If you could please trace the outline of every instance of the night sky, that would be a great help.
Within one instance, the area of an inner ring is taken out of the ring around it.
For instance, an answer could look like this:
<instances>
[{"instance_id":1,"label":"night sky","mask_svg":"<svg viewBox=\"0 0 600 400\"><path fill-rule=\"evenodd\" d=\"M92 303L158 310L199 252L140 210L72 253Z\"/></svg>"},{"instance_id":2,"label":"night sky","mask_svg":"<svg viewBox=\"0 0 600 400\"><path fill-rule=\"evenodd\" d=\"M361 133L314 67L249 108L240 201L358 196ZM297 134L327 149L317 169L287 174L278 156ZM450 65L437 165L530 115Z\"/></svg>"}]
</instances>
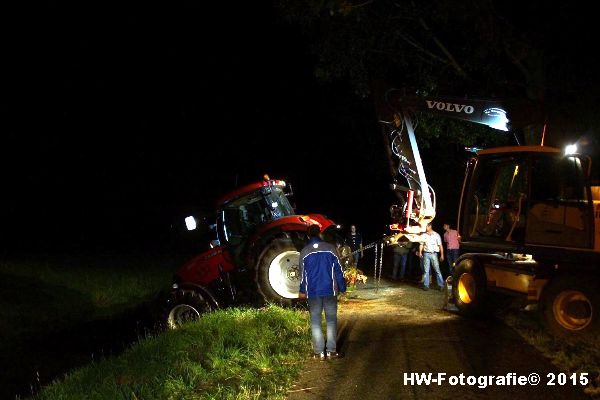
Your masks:
<instances>
[{"instance_id":1,"label":"night sky","mask_svg":"<svg viewBox=\"0 0 600 400\"><path fill-rule=\"evenodd\" d=\"M388 191L389 177L380 131L371 99L360 98L346 82L322 83L314 77L315 60L309 44L296 28L281 21L267 2L244 5L216 2L202 3L185 10L159 10L146 14L138 10L86 11L75 17L71 9L54 8L4 16L7 33L3 46L3 54L2 115L0 171L2 178L0 245L4 252L172 251L187 214L206 212L220 194L242 184L260 179L264 173L293 182L298 212L320 212L343 224L356 223L370 240L383 231L394 196ZM425 150L426 167L433 168L431 184L441 186L440 218L454 221L457 189L461 185L465 156L456 145Z\"/></svg>"},{"instance_id":2,"label":"night sky","mask_svg":"<svg viewBox=\"0 0 600 400\"><path fill-rule=\"evenodd\" d=\"M181 12L147 15L132 11L103 15L89 12L75 19L63 10L18 15L12 22L11 39L5 52L10 73L4 76L2 131L2 246L30 251L141 250L174 240L172 235L181 227L185 214L209 209L220 194L239 185L261 179L264 172L293 182L299 212L320 212L338 220L354 223L354 214L368 212L368 219L363 215L355 219L360 223L387 215L387 205L372 211L372 195L387 196L387 180L379 130L370 103L358 101L348 87L323 85L315 80L306 44L292 28L278 23L268 5L229 10L214 4ZM337 118L335 109L349 108L365 116L360 121Z\"/></svg>"}]
</instances>

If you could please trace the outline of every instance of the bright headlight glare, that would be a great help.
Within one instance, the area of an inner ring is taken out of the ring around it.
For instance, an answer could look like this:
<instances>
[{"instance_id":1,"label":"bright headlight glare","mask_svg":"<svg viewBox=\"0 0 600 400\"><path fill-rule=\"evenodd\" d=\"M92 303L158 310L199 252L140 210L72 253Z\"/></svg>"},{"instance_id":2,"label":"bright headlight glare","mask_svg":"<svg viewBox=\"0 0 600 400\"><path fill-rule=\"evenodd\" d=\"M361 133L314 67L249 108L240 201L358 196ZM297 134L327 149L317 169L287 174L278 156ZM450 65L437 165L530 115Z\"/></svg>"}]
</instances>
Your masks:
<instances>
[{"instance_id":1,"label":"bright headlight glare","mask_svg":"<svg viewBox=\"0 0 600 400\"><path fill-rule=\"evenodd\" d=\"M576 144L570 144L565 147L565 153L566 155L573 154L577 153L578 149L578 148Z\"/></svg>"},{"instance_id":2,"label":"bright headlight glare","mask_svg":"<svg viewBox=\"0 0 600 400\"><path fill-rule=\"evenodd\" d=\"M195 218L193 216L189 216L185 218L185 220L186 226L189 231L195 230L197 226Z\"/></svg>"}]
</instances>

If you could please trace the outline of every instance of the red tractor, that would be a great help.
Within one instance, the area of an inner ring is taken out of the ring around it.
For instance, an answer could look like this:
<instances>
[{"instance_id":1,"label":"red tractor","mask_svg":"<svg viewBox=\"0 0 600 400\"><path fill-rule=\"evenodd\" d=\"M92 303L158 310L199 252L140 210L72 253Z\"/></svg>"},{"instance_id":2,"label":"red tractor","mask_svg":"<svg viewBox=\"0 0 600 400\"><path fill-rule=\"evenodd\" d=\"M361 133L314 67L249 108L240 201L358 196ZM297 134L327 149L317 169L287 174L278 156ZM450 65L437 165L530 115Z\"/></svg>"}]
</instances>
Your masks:
<instances>
[{"instance_id":1,"label":"red tractor","mask_svg":"<svg viewBox=\"0 0 600 400\"><path fill-rule=\"evenodd\" d=\"M285 182L280 180L271 180L266 175L263 181L241 187L218 200L216 210L216 223L212 226L216 232L216 239L211 242L210 249L192 258L176 272L172 289L167 304L166 320L169 327L174 328L186 321L198 318L201 313L244 301L258 300L264 302L289 305L297 299L300 281L299 252L307 241L306 232L308 226L316 224L320 227L325 239L340 244L339 226L325 216L317 214L297 215L287 197L292 194Z\"/></svg>"}]
</instances>

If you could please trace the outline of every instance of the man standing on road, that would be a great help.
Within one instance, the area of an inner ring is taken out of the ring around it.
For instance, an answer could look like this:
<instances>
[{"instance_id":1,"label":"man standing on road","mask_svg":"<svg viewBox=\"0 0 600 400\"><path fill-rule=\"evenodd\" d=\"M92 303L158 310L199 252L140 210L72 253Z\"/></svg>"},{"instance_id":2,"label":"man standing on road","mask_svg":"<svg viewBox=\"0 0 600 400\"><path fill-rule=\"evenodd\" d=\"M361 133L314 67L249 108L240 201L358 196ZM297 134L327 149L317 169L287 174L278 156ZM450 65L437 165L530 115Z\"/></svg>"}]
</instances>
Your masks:
<instances>
[{"instance_id":1,"label":"man standing on road","mask_svg":"<svg viewBox=\"0 0 600 400\"><path fill-rule=\"evenodd\" d=\"M340 358L336 348L337 322L337 294L346 292L346 285L341 266L337 256L337 252L334 246L320 239L320 229L318 225L313 225L308 228L309 243L300 251L300 271L302 279L300 284L299 297L308 301L311 322L311 329L314 358L322 360ZM325 312L326 326L326 343L324 339L321 324L323 311Z\"/></svg>"},{"instance_id":2,"label":"man standing on road","mask_svg":"<svg viewBox=\"0 0 600 400\"><path fill-rule=\"evenodd\" d=\"M392 280L398 280L403 281L405 276L406 269L408 257L412 246L412 242L408 241L399 242L392 247L393 259L393 263ZM398 269L400 269L400 274L398 277Z\"/></svg>"},{"instance_id":3,"label":"man standing on road","mask_svg":"<svg viewBox=\"0 0 600 400\"><path fill-rule=\"evenodd\" d=\"M449 274L452 275L454 268L454 264L459 256L460 250L460 242L459 244L461 238L457 231L453 229L451 229L450 224L447 223L443 225L444 232L443 239L446 244L447 249L446 253L446 257L448 262L449 268Z\"/></svg>"},{"instance_id":4,"label":"man standing on road","mask_svg":"<svg viewBox=\"0 0 600 400\"><path fill-rule=\"evenodd\" d=\"M346 239L346 245L350 246L353 253L356 252L353 256L354 258L355 265L359 265L358 264L359 259L363 257L363 249L362 238L361 234L357 232L357 229L355 225L351 225L350 229L350 233L348 235Z\"/></svg>"},{"instance_id":5,"label":"man standing on road","mask_svg":"<svg viewBox=\"0 0 600 400\"><path fill-rule=\"evenodd\" d=\"M429 223L426 228L426 232L422 236L423 241L421 243L419 249L419 257L423 257L424 279L422 289L425 290L429 290L429 279L430 265L432 265L437 279L438 290L442 290L444 285L442 276L440 271L439 262L444 260L444 256L443 247L440 235L437 232L433 231L431 224ZM438 262L438 251L440 254L440 259Z\"/></svg>"}]
</instances>

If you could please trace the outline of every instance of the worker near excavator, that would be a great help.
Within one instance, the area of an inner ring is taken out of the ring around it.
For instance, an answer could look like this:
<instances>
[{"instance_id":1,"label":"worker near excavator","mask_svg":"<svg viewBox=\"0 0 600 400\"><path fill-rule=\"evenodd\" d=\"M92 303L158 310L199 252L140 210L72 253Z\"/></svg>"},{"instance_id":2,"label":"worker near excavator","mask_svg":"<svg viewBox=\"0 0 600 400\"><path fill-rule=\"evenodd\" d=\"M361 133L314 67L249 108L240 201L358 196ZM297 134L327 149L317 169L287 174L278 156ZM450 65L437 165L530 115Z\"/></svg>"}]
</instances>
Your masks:
<instances>
[{"instance_id":1,"label":"worker near excavator","mask_svg":"<svg viewBox=\"0 0 600 400\"><path fill-rule=\"evenodd\" d=\"M454 265L460 254L460 244L461 236L455 229L451 229L451 224L447 223L442 226L445 232L443 236L444 241L446 244L446 254L449 267L449 274L451 275L454 270Z\"/></svg>"},{"instance_id":2,"label":"worker near excavator","mask_svg":"<svg viewBox=\"0 0 600 400\"><path fill-rule=\"evenodd\" d=\"M444 251L441 236L433 230L431 223L426 225L426 231L421 236L422 241L421 241L419 249L419 255L423 260L424 277L422 289L425 290L429 290L430 267L433 267L439 291L443 290L444 284L443 279L441 274L439 262L444 260ZM440 254L439 259L438 258L438 253Z\"/></svg>"}]
</instances>

